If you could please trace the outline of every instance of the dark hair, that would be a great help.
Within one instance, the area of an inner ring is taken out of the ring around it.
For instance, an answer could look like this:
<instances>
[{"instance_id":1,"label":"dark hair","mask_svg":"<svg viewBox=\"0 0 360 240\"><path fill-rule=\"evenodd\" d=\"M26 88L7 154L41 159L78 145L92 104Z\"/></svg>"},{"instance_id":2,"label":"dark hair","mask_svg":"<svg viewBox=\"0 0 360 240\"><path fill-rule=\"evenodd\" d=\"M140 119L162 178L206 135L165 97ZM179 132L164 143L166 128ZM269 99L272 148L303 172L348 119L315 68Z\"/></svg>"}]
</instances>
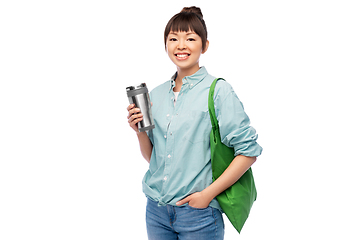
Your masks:
<instances>
[{"instance_id":1,"label":"dark hair","mask_svg":"<svg viewBox=\"0 0 360 240\"><path fill-rule=\"evenodd\" d=\"M202 41L202 49L206 49L207 35L207 30L205 22L200 8L194 6L190 7L184 7L181 12L175 15L170 19L165 28L164 35L164 39L165 47L166 49L166 41L168 36L171 31L177 32L180 31L184 31L186 32L190 30L195 32L198 36L199 35Z\"/></svg>"}]
</instances>

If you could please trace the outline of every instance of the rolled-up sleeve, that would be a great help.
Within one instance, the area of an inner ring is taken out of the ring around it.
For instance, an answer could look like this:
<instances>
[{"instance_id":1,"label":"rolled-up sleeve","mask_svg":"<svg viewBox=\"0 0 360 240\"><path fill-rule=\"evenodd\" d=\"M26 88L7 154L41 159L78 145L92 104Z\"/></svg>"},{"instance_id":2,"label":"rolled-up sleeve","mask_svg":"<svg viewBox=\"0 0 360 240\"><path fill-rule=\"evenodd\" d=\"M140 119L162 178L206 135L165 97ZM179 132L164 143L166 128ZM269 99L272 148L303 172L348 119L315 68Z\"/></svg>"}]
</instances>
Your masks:
<instances>
[{"instance_id":1,"label":"rolled-up sleeve","mask_svg":"<svg viewBox=\"0 0 360 240\"><path fill-rule=\"evenodd\" d=\"M218 81L215 90L214 99L215 111L218 121L220 130L221 140L226 146L234 148L235 152L234 156L241 155L252 157L261 155L262 147L257 142L258 136L255 129L250 126L250 120L244 110L243 105L237 96L230 84L224 81Z\"/></svg>"}]
</instances>

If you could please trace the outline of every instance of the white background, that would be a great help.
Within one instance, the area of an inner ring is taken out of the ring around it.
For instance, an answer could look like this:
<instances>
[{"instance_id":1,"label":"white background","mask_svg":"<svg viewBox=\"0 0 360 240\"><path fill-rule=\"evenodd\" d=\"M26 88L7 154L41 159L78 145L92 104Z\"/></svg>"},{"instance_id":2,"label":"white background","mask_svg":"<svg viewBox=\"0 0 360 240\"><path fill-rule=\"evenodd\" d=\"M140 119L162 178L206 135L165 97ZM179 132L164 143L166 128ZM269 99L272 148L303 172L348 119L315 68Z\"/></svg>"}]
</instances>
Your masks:
<instances>
[{"instance_id":1,"label":"white background","mask_svg":"<svg viewBox=\"0 0 360 240\"><path fill-rule=\"evenodd\" d=\"M201 6L208 27L210 46L208 52L200 59L211 75L225 78L234 87L259 135L259 142L265 149L253 168L258 190L258 199L240 236L243 239L359 239L359 142L360 18L358 1L213 1L96 1L1 1L0 7L0 239L146 239L145 212L146 199L142 192L141 182L148 166L141 156L135 134L128 126L126 108L129 103L124 90L127 86L146 82L151 89L168 80L176 70L164 51L163 32L167 21L185 6ZM226 239L240 239L224 215L226 222Z\"/></svg>"}]
</instances>

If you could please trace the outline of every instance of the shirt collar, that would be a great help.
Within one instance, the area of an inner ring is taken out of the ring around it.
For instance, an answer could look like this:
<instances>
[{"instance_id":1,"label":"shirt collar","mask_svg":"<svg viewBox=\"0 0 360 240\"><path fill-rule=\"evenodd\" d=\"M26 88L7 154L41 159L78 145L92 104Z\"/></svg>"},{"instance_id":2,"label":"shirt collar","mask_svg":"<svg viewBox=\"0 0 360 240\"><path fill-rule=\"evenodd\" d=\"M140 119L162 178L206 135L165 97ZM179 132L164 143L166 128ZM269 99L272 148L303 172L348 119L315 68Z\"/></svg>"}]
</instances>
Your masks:
<instances>
[{"instance_id":1,"label":"shirt collar","mask_svg":"<svg viewBox=\"0 0 360 240\"><path fill-rule=\"evenodd\" d=\"M182 81L183 81L183 85L185 86L188 84L189 84L189 88L192 89L194 87L205 78L208 74L208 73L205 67L203 65L197 72L190 76L185 77ZM173 89L175 86L175 80L177 76L177 71L171 78L169 91Z\"/></svg>"}]
</instances>

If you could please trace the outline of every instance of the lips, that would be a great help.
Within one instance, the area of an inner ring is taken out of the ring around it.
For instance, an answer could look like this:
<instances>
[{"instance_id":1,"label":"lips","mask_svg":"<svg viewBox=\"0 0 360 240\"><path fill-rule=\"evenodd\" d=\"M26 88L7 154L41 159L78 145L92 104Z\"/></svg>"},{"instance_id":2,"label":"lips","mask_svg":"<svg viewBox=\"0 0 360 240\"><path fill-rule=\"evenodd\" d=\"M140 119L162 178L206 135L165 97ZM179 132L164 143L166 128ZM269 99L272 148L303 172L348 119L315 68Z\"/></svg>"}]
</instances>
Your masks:
<instances>
[{"instance_id":1,"label":"lips","mask_svg":"<svg viewBox=\"0 0 360 240\"><path fill-rule=\"evenodd\" d=\"M185 60L189 58L190 54L188 53L179 53L175 54L175 55L178 60Z\"/></svg>"}]
</instances>

